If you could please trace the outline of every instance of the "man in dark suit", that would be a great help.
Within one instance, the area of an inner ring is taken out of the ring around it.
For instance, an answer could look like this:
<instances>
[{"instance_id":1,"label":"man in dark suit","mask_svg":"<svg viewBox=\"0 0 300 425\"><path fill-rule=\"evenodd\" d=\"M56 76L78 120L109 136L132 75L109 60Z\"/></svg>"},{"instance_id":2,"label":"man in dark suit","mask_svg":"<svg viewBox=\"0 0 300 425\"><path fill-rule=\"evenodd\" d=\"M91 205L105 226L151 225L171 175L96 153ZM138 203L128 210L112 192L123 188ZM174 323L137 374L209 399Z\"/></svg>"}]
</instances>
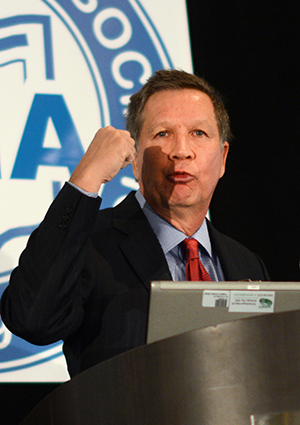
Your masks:
<instances>
[{"instance_id":1,"label":"man in dark suit","mask_svg":"<svg viewBox=\"0 0 300 425\"><path fill-rule=\"evenodd\" d=\"M229 146L230 128L228 116L219 94L202 79L182 71L158 71L138 93L132 96L127 113L127 131L108 127L99 130L73 174L52 204L43 221L31 236L1 300L1 312L4 323L14 333L35 344L48 344L62 339L69 372L71 377L99 362L145 343L150 282L156 280L186 280L182 241L192 237L199 242L198 252L211 280L268 280L268 274L261 260L243 246L218 232L205 217L218 180L224 173ZM111 180L119 170L131 163L140 188L136 193L132 192L116 207L99 211L101 200L97 195L102 184Z\"/></svg>"}]
</instances>

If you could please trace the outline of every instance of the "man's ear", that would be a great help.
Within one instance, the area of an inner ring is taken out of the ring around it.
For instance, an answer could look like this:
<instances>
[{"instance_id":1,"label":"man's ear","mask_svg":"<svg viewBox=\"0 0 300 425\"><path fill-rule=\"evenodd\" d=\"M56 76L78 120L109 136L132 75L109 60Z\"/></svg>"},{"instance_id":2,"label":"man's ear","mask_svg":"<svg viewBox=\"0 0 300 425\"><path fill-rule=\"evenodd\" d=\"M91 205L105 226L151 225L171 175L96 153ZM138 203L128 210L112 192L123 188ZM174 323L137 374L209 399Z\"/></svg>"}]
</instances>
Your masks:
<instances>
[{"instance_id":1,"label":"man's ear","mask_svg":"<svg viewBox=\"0 0 300 425\"><path fill-rule=\"evenodd\" d=\"M226 162L229 150L229 144L226 140L223 144L222 149L222 164L221 169L220 178L224 175L226 167Z\"/></svg>"},{"instance_id":2,"label":"man's ear","mask_svg":"<svg viewBox=\"0 0 300 425\"><path fill-rule=\"evenodd\" d=\"M139 180L140 175L139 170L137 156L136 154L135 157L132 163L133 173L135 177L135 178L138 182Z\"/></svg>"}]
</instances>

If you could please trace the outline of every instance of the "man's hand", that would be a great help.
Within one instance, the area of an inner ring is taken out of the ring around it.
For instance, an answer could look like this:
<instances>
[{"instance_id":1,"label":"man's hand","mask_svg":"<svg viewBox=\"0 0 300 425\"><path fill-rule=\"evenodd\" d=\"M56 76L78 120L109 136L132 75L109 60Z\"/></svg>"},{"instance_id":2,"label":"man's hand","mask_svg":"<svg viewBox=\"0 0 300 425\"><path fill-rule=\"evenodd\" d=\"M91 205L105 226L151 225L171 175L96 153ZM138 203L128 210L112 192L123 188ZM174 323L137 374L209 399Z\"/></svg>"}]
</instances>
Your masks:
<instances>
[{"instance_id":1,"label":"man's hand","mask_svg":"<svg viewBox=\"0 0 300 425\"><path fill-rule=\"evenodd\" d=\"M121 169L125 167L133 161L136 155L135 142L128 131L115 129L114 127L108 126L97 131L94 138L88 148L85 154L71 176L70 181L85 191L97 193L101 185L111 180Z\"/></svg>"}]
</instances>

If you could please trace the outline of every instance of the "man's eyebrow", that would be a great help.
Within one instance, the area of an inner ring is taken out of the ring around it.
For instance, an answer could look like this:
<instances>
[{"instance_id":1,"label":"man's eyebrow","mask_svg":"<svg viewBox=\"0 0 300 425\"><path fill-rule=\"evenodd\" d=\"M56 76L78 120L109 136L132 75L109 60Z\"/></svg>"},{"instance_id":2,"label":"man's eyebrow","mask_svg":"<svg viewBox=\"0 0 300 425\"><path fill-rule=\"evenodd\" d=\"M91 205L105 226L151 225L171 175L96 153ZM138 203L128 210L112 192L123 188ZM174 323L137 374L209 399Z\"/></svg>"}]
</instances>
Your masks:
<instances>
[{"instance_id":1,"label":"man's eyebrow","mask_svg":"<svg viewBox=\"0 0 300 425\"><path fill-rule=\"evenodd\" d=\"M207 125L208 127L213 128L212 124L207 120L203 119L204 120L196 120L191 124L195 127L203 125Z\"/></svg>"},{"instance_id":2,"label":"man's eyebrow","mask_svg":"<svg viewBox=\"0 0 300 425\"><path fill-rule=\"evenodd\" d=\"M163 127L161 128L164 129L168 127L169 126L167 122L158 122L156 123L151 125L146 129L145 134L147 135L151 135L156 132L159 127Z\"/></svg>"},{"instance_id":3,"label":"man's eyebrow","mask_svg":"<svg viewBox=\"0 0 300 425\"><path fill-rule=\"evenodd\" d=\"M174 125L173 124L166 120L162 121L158 121L150 125L149 126L145 132L146 135L151 135L157 131L159 127L161 127L161 131L165 129L166 131L170 126ZM204 126L213 134L217 133L216 132L215 130L219 130L216 122L216 129L214 127L209 121L205 120L194 120L196 121L192 122L190 126L195 129Z\"/></svg>"},{"instance_id":4,"label":"man's eyebrow","mask_svg":"<svg viewBox=\"0 0 300 425\"><path fill-rule=\"evenodd\" d=\"M200 121L195 122L195 123L194 127L203 126L201 125L207 126L208 130L214 134L215 134L216 130L215 132L216 128L218 132L218 128L217 123L215 123L216 125L215 129L214 127L211 123L206 120L202 120Z\"/></svg>"}]
</instances>

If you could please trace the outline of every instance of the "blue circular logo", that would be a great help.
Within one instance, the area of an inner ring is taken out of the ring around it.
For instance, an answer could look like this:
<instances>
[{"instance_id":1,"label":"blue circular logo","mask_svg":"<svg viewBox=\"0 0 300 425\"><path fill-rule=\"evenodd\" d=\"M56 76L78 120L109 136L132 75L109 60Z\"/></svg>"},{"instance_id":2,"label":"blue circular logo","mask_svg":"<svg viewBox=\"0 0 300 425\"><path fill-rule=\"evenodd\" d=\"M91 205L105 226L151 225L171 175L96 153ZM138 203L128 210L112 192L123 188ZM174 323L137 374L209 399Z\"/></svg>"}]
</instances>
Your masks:
<instances>
[{"instance_id":1,"label":"blue circular logo","mask_svg":"<svg viewBox=\"0 0 300 425\"><path fill-rule=\"evenodd\" d=\"M124 129L124 113L130 97L134 92L138 91L155 70L173 67L170 58L154 25L139 1L135 0L39 0L0 0L1 11L0 28L0 75L1 87L0 118L1 127L0 194L2 200L0 218L0 296L8 284L10 273L15 266L30 234L42 219L51 202L75 168L98 128L110 125ZM45 347L34 346L11 334L0 320L0 374L34 366L62 356L61 342ZM130 167L119 173L113 181L104 186L102 191L103 207L116 205L130 190L138 188Z\"/></svg>"}]
</instances>

